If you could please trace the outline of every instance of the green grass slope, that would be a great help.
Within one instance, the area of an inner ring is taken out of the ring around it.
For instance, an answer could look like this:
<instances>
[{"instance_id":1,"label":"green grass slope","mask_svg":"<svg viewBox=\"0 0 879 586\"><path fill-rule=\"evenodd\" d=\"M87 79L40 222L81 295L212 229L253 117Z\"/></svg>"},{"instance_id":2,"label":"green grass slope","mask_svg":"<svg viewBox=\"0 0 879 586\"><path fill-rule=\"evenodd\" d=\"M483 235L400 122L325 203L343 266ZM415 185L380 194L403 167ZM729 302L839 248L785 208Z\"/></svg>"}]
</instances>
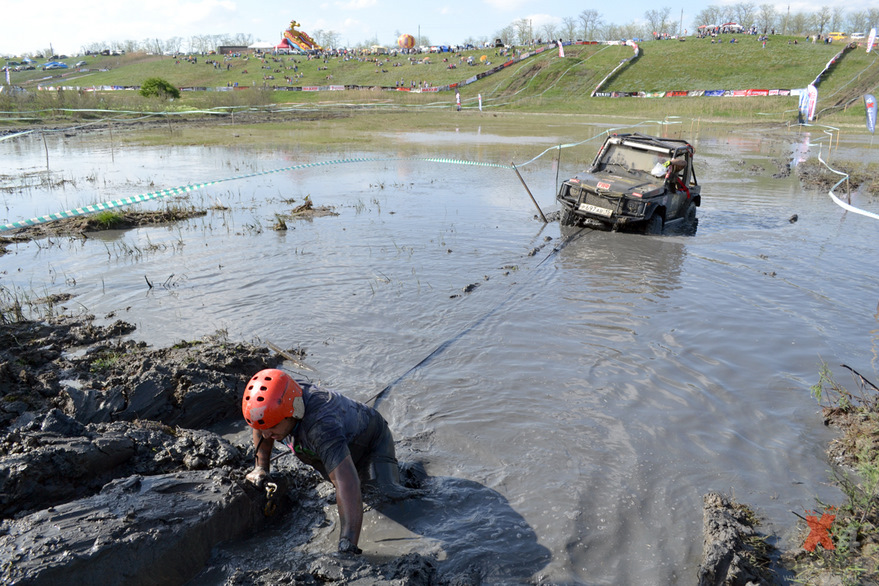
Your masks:
<instances>
[{"instance_id":1,"label":"green grass slope","mask_svg":"<svg viewBox=\"0 0 879 586\"><path fill-rule=\"evenodd\" d=\"M12 72L12 83L28 89L44 86L137 86L150 77L160 77L179 87L247 87L250 91L218 92L186 92L174 108L285 103L357 102L450 107L454 98L447 93L380 92L378 87L440 87L465 81L510 59L493 48L465 52L409 56L365 56L346 59L339 57L309 59L302 55L258 57L250 54L226 60L220 55L196 56L196 62L174 57L137 54L119 56L87 57L83 71L69 70ZM598 83L622 61L634 55L632 47L619 45L582 45L566 47L563 59L552 48L460 88L466 108L476 107L476 95L481 93L485 107L530 112L625 114L634 110L647 115L675 114L737 116L749 110L796 110L796 98L667 98L662 100L589 98ZM730 89L795 89L807 87L844 45L837 43L828 45L785 36L770 36L765 45L755 36L721 36L717 40L690 38L679 40L641 42L641 55L609 79L603 90L619 92ZM867 54L862 46L847 53L819 83L819 111L835 113L856 102L865 93L879 89L879 66L876 52ZM251 91L275 87L353 85L376 89L364 92L325 92ZM128 98L125 106L143 109L158 108L162 105ZM119 92L104 95L106 101L126 102Z\"/></svg>"}]
</instances>

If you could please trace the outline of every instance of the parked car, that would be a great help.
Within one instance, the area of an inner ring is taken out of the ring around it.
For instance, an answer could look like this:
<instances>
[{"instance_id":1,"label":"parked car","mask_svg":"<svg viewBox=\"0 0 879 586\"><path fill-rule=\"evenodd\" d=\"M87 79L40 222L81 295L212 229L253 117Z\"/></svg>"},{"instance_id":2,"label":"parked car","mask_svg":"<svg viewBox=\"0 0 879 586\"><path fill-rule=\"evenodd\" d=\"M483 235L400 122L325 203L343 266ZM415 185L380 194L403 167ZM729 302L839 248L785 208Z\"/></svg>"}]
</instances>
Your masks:
<instances>
[{"instance_id":1,"label":"parked car","mask_svg":"<svg viewBox=\"0 0 879 586\"><path fill-rule=\"evenodd\" d=\"M75 67L82 67L88 64L87 63L87 62L83 60L82 60L75 63Z\"/></svg>"},{"instance_id":2,"label":"parked car","mask_svg":"<svg viewBox=\"0 0 879 586\"><path fill-rule=\"evenodd\" d=\"M852 33L849 38L852 40L858 40L866 38L866 37L865 33L859 32L857 33Z\"/></svg>"},{"instance_id":3,"label":"parked car","mask_svg":"<svg viewBox=\"0 0 879 586\"><path fill-rule=\"evenodd\" d=\"M701 205L701 187L697 181L693 164L694 148L682 139L662 138L635 133L609 135L589 168L561 184L557 199L560 205L560 224L565 225L579 225L616 230L631 230L660 235L667 224L683 222L696 226L696 208Z\"/></svg>"},{"instance_id":4,"label":"parked car","mask_svg":"<svg viewBox=\"0 0 879 586\"><path fill-rule=\"evenodd\" d=\"M42 70L48 70L68 68L68 66L61 62L54 61L50 61L43 65Z\"/></svg>"}]
</instances>

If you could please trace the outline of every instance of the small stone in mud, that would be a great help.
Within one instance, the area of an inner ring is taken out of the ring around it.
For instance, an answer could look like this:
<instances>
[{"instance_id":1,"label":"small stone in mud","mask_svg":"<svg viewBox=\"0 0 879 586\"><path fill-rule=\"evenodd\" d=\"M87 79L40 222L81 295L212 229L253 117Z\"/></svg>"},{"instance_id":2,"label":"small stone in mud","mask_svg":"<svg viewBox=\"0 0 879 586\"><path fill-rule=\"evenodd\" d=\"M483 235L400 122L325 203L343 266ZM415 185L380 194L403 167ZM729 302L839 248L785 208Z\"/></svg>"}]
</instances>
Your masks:
<instances>
[{"instance_id":1,"label":"small stone in mud","mask_svg":"<svg viewBox=\"0 0 879 586\"><path fill-rule=\"evenodd\" d=\"M791 223L795 223L798 219L798 215L797 214L793 214L789 219L790 224Z\"/></svg>"},{"instance_id":2,"label":"small stone in mud","mask_svg":"<svg viewBox=\"0 0 879 586\"><path fill-rule=\"evenodd\" d=\"M479 285L479 283L473 283L466 286L462 289L465 293L469 293L475 290Z\"/></svg>"}]
</instances>

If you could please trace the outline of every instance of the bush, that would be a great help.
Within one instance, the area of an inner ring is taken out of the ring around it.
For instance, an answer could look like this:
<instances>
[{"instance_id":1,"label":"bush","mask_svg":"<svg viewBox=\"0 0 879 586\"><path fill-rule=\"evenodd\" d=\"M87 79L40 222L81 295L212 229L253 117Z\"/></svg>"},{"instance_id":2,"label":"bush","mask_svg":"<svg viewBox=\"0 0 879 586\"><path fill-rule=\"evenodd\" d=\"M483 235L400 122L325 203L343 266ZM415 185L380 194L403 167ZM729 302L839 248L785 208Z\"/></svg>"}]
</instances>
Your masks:
<instances>
[{"instance_id":1,"label":"bush","mask_svg":"<svg viewBox=\"0 0 879 586\"><path fill-rule=\"evenodd\" d=\"M140 94L145 97L149 97L154 96L166 99L169 98L180 98L180 91L166 80L157 77L153 77L145 80L141 85Z\"/></svg>"}]
</instances>

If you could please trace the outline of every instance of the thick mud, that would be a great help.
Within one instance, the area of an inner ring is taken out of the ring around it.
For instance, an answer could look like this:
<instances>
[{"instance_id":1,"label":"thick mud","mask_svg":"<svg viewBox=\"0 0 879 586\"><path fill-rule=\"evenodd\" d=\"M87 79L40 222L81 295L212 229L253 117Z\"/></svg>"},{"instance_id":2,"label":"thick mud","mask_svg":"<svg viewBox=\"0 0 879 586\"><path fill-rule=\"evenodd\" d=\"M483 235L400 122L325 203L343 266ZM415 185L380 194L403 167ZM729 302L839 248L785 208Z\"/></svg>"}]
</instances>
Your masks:
<instances>
[{"instance_id":1,"label":"thick mud","mask_svg":"<svg viewBox=\"0 0 879 586\"><path fill-rule=\"evenodd\" d=\"M95 326L90 317L9 323L0 326L0 426L0 557L7 561L0 569L3 584L184 584L205 570L216 544L245 538L275 523L282 523L293 544L307 540L312 528L327 524L332 502L331 486L307 468L286 469L273 475L274 491L260 490L243 480L252 460L251 446L232 444L204 427L239 418L241 386L254 371L278 365L282 359L267 349L225 340L221 335L199 341L183 341L169 348L155 349L121 337L134 331L132 325L119 321L107 327ZM328 554L302 555L298 567L266 571L223 570L229 584L321 583L331 581L340 584L416 584L469 583L459 577L439 577L434 561L414 553L376 565L364 559Z\"/></svg>"}]
</instances>

